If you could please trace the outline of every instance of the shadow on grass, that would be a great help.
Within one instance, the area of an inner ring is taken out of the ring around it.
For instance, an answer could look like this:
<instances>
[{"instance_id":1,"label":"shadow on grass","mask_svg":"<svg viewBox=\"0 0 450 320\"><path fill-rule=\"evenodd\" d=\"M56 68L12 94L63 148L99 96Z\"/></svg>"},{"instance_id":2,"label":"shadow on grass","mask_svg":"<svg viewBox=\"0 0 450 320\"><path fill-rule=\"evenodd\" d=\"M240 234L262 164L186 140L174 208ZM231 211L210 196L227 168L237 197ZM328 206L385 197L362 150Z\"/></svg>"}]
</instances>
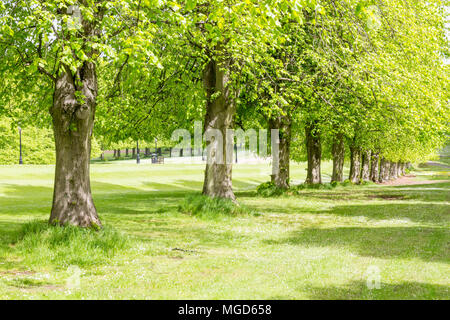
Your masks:
<instances>
[{"instance_id":1,"label":"shadow on grass","mask_svg":"<svg viewBox=\"0 0 450 320\"><path fill-rule=\"evenodd\" d=\"M337 228L313 228L303 229L293 232L286 238L279 240L264 240L264 243L271 245L284 245L282 244L319 247L330 247L345 248L359 255L364 256L384 258L419 258L426 261L444 262L450 263L449 251L450 247L448 240L450 236L450 230L446 228L412 227L376 227L372 228L362 227L341 227Z\"/></svg>"},{"instance_id":2,"label":"shadow on grass","mask_svg":"<svg viewBox=\"0 0 450 320\"><path fill-rule=\"evenodd\" d=\"M381 220L409 220L412 222L431 223L439 226L443 223L450 224L449 205L432 203L428 204L401 203L396 202L386 204L368 203L350 205L334 206L331 210L322 212L328 214L332 214L347 217L358 217L363 216L370 219Z\"/></svg>"},{"instance_id":3,"label":"shadow on grass","mask_svg":"<svg viewBox=\"0 0 450 320\"><path fill-rule=\"evenodd\" d=\"M381 278L380 289L369 289L365 281L353 281L346 285L342 286L312 287L308 287L307 290L311 298L321 300L364 299L425 299L429 300L434 299L448 299L450 292L450 287L445 285L431 284L427 283L413 282L408 281L397 284L393 284L383 283Z\"/></svg>"}]
</instances>

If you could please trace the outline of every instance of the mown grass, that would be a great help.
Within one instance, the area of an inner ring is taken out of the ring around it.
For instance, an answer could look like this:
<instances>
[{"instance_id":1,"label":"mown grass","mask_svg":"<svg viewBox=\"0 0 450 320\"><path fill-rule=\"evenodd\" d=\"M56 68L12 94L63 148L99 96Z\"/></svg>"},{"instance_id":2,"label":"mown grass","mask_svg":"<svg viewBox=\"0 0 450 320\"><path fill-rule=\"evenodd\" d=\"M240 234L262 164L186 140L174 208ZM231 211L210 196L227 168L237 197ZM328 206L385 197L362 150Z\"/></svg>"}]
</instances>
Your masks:
<instances>
[{"instance_id":1,"label":"mown grass","mask_svg":"<svg viewBox=\"0 0 450 320\"><path fill-rule=\"evenodd\" d=\"M354 185L324 186L316 189L297 187L295 193L266 198L257 194L256 187L269 179L270 166L239 164L233 168L234 184L239 206L232 203L206 199L200 196L203 165L139 165L118 161L114 163L92 164L92 185L95 201L106 229L99 231L51 227L46 224L51 206L53 166L0 166L0 299L73 298L99 299L123 298L166 299L449 299L450 225L450 182L447 169L436 167L417 168L416 181L436 180L436 183L402 186ZM370 290L366 284L368 270L374 267L380 272L381 288ZM305 164L292 164L293 185L303 183L305 176ZM80 286L72 289L67 282L73 275L73 269L80 270ZM323 163L324 180L329 181L330 163Z\"/></svg>"}]
</instances>

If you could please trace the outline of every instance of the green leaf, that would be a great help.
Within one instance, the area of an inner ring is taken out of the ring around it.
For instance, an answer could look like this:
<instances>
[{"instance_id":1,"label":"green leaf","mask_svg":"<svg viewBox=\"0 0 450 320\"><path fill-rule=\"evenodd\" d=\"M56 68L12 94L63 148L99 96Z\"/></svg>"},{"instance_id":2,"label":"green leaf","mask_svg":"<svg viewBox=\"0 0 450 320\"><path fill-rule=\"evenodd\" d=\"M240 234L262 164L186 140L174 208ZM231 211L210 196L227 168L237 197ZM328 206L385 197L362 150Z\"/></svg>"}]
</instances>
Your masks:
<instances>
[{"instance_id":1,"label":"green leaf","mask_svg":"<svg viewBox=\"0 0 450 320\"><path fill-rule=\"evenodd\" d=\"M196 7L197 3L197 0L186 0L185 8L187 11L191 11L192 10Z\"/></svg>"}]
</instances>

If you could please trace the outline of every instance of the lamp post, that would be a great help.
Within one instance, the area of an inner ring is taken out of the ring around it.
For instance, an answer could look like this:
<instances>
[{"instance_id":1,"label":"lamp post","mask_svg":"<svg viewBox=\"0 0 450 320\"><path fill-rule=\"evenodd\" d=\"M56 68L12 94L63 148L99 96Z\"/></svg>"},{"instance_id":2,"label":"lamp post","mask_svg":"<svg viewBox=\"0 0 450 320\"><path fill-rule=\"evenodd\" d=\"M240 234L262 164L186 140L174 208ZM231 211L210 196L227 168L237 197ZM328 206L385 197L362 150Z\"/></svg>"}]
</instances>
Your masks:
<instances>
[{"instance_id":1,"label":"lamp post","mask_svg":"<svg viewBox=\"0 0 450 320\"><path fill-rule=\"evenodd\" d=\"M19 164L21 165L23 164L22 155L22 150L21 135L22 130L21 127L18 128L19 132L20 145L20 149Z\"/></svg>"},{"instance_id":2,"label":"lamp post","mask_svg":"<svg viewBox=\"0 0 450 320\"><path fill-rule=\"evenodd\" d=\"M137 151L136 155L137 153L136 162L138 164L140 164L140 156L139 152L140 154L139 149L139 142L137 139L137 146L136 153Z\"/></svg>"}]
</instances>

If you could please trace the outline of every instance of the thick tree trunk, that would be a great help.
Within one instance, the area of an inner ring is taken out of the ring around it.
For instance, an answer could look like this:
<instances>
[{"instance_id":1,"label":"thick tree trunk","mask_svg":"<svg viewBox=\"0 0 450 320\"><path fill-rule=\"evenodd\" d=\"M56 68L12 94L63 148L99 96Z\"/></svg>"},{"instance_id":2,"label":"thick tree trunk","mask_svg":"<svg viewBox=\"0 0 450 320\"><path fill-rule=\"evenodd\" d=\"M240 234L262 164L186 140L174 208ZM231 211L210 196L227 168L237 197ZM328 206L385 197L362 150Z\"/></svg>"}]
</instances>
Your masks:
<instances>
[{"instance_id":1,"label":"thick tree trunk","mask_svg":"<svg viewBox=\"0 0 450 320\"><path fill-rule=\"evenodd\" d=\"M334 137L334 138L332 146L333 164L333 170L332 175L331 182L341 182L344 180L343 173L344 164L345 156L345 149L344 138L343 134L339 134Z\"/></svg>"},{"instance_id":2,"label":"thick tree trunk","mask_svg":"<svg viewBox=\"0 0 450 320\"><path fill-rule=\"evenodd\" d=\"M379 155L376 153L372 153L371 158L371 159L370 180L376 183L377 182L379 182Z\"/></svg>"},{"instance_id":3,"label":"thick tree trunk","mask_svg":"<svg viewBox=\"0 0 450 320\"><path fill-rule=\"evenodd\" d=\"M398 178L397 172L398 174L397 167L397 163L395 162L390 162L390 168L389 179L393 180Z\"/></svg>"},{"instance_id":4,"label":"thick tree trunk","mask_svg":"<svg viewBox=\"0 0 450 320\"><path fill-rule=\"evenodd\" d=\"M207 100L204 130L206 135L211 137L207 141L207 162L206 166L203 190L203 194L212 197L216 197L227 198L235 200L235 196L232 187L232 173L233 153L227 152L227 147L232 149L233 143L227 135L227 130L232 128L235 112L235 97L232 92L233 89L229 87L230 77L229 72L231 61L227 60L219 62L212 60L205 66L203 77L203 82L207 95Z\"/></svg>"},{"instance_id":5,"label":"thick tree trunk","mask_svg":"<svg viewBox=\"0 0 450 320\"><path fill-rule=\"evenodd\" d=\"M380 161L380 169L379 182L381 183L385 182L389 180L390 164L383 156Z\"/></svg>"},{"instance_id":6,"label":"thick tree trunk","mask_svg":"<svg viewBox=\"0 0 450 320\"><path fill-rule=\"evenodd\" d=\"M272 180L278 188L287 189L289 188L290 172L290 154L291 132L291 126L292 122L289 116L278 116L280 117L273 118L269 120L269 125L270 129L279 129L279 134L278 171L272 175Z\"/></svg>"},{"instance_id":7,"label":"thick tree trunk","mask_svg":"<svg viewBox=\"0 0 450 320\"><path fill-rule=\"evenodd\" d=\"M311 123L305 126L306 143L307 155L307 177L305 183L310 184L322 184L321 175L321 158L322 154L320 134L317 128L317 123Z\"/></svg>"},{"instance_id":8,"label":"thick tree trunk","mask_svg":"<svg viewBox=\"0 0 450 320\"><path fill-rule=\"evenodd\" d=\"M355 183L359 183L361 178L361 151L359 147L351 146L350 147L350 151L351 155L350 162L351 160L350 167L350 171L349 178L350 182Z\"/></svg>"},{"instance_id":9,"label":"thick tree trunk","mask_svg":"<svg viewBox=\"0 0 450 320\"><path fill-rule=\"evenodd\" d=\"M89 169L90 165L91 142L95 113L97 90L97 80L95 67L93 63L85 62L78 72L78 76L81 80L82 86L77 88L74 80L69 71L61 74L56 81L52 107L50 111L53 123L56 151L56 162L53 201L50 219L50 223L63 225L68 224L85 227L100 227L101 223L98 217L91 193ZM78 102L75 95L77 91L82 93L84 97L84 105Z\"/></svg>"},{"instance_id":10,"label":"thick tree trunk","mask_svg":"<svg viewBox=\"0 0 450 320\"><path fill-rule=\"evenodd\" d=\"M364 150L362 156L362 162L361 179L364 181L370 181L370 167L371 151L369 150Z\"/></svg>"},{"instance_id":11,"label":"thick tree trunk","mask_svg":"<svg viewBox=\"0 0 450 320\"><path fill-rule=\"evenodd\" d=\"M401 177L403 176L403 172L402 168L403 164L401 161L398 161L397 164L397 177Z\"/></svg>"}]
</instances>

